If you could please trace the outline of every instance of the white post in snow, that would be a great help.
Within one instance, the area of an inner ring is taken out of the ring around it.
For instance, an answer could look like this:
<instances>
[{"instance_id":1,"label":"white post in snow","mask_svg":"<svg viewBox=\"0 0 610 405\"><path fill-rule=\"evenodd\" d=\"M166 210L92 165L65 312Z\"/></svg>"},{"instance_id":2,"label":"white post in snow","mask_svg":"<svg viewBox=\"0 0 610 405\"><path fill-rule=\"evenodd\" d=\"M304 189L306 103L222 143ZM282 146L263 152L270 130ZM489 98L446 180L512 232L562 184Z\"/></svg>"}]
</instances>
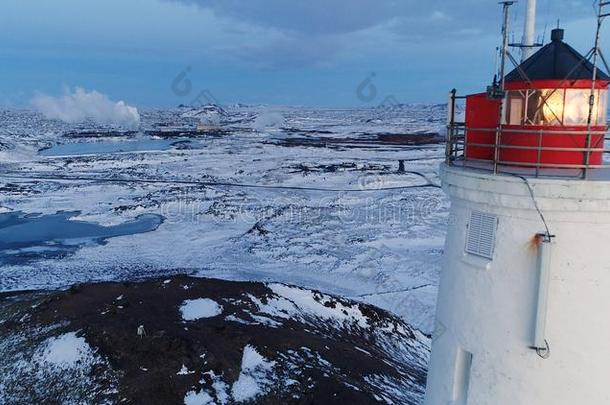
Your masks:
<instances>
[{"instance_id":1,"label":"white post in snow","mask_svg":"<svg viewBox=\"0 0 610 405\"><path fill-rule=\"evenodd\" d=\"M536 0L527 0L526 18L522 43L523 46L522 51L522 62L529 58L534 52L535 36L536 12Z\"/></svg>"}]
</instances>

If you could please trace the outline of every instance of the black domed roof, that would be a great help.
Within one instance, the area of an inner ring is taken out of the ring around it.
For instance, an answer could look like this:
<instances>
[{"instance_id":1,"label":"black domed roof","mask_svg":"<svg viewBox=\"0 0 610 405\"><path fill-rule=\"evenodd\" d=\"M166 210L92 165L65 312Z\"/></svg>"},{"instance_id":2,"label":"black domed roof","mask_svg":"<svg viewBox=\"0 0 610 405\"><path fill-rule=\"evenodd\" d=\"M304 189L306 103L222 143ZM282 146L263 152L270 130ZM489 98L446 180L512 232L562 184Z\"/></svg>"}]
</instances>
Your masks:
<instances>
[{"instance_id":1,"label":"black domed roof","mask_svg":"<svg viewBox=\"0 0 610 405\"><path fill-rule=\"evenodd\" d=\"M529 80L591 80L593 77L593 64L587 60L578 52L563 41L564 29L556 29L552 31L551 37L552 41L526 60L517 68L510 72L505 78L505 82L527 81L519 71L523 71ZM610 81L610 77L605 73L597 68L597 80Z\"/></svg>"}]
</instances>

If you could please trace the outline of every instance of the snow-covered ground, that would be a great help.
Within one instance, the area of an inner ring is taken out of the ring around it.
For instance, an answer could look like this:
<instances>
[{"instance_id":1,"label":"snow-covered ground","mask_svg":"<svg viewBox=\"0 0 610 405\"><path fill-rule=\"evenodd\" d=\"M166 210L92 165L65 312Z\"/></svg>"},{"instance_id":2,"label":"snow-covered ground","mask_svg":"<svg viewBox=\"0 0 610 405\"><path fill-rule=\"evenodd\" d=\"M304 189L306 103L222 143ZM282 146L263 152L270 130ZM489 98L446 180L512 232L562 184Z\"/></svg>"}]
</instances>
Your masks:
<instances>
[{"instance_id":1,"label":"snow-covered ground","mask_svg":"<svg viewBox=\"0 0 610 405\"><path fill-rule=\"evenodd\" d=\"M76 237L67 233L0 248L0 291L61 287L85 281L130 279L184 272L227 279L285 282L361 300L388 309L428 334L432 331L434 302L449 203L437 187L399 188L412 186L438 184L437 171L445 146L437 142L407 144L398 135L423 139L434 133L442 133L446 112L443 106L410 105L385 109L323 110L296 108L232 107L223 118L214 117L217 132L197 132L203 114L183 109L141 111L142 127L133 133L91 124L62 124L30 111L0 110L0 230L28 221L34 213L41 217L69 210L69 220L111 228L128 224L147 213L164 217L159 227L114 237ZM398 172L399 160L404 160L404 172Z\"/></svg>"}]
</instances>

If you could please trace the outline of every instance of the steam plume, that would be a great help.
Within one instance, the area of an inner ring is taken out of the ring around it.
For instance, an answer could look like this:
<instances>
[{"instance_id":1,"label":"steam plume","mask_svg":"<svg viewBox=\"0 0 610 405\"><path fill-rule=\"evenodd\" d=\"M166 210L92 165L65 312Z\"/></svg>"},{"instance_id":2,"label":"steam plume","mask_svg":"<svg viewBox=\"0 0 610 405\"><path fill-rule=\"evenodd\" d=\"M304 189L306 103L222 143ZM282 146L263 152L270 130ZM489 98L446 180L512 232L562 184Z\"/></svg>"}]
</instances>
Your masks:
<instances>
[{"instance_id":1,"label":"steam plume","mask_svg":"<svg viewBox=\"0 0 610 405\"><path fill-rule=\"evenodd\" d=\"M56 97L45 95L38 95L32 101L32 105L48 119L57 119L69 123L83 122L89 120L102 124L111 124L131 128L138 128L140 121L140 117L137 108L128 105L122 101L115 102L111 100L105 95L94 90L89 92L82 88L76 88L73 92L69 89L66 90L64 95Z\"/></svg>"}]
</instances>

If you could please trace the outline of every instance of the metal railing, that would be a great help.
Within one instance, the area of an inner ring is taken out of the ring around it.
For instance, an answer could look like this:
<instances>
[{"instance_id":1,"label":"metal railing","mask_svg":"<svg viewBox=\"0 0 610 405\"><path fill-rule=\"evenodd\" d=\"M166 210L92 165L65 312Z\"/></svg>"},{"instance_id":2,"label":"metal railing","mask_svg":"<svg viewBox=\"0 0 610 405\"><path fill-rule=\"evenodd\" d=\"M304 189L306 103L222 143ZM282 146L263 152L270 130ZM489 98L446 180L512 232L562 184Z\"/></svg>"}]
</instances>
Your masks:
<instances>
[{"instance_id":1,"label":"metal railing","mask_svg":"<svg viewBox=\"0 0 610 405\"><path fill-rule=\"evenodd\" d=\"M456 100L465 98L452 95L450 100L446 142L446 163L450 165L459 164L463 166L468 166L469 162L475 163L476 168L490 170L496 173L513 173L516 168L529 169L528 175L541 176L555 176L559 173L548 169L571 169L570 173L562 173L566 176L586 178L590 169L610 168L610 164L604 164L604 154L610 153L610 149L605 148L605 141L609 134L607 125L604 130L597 130L585 128L581 131L562 129L544 130L536 128L528 129L521 129L507 128L502 126L487 128L475 128L467 127L465 122L456 121ZM588 147L577 146L573 147L547 146L546 137L567 136L586 137ZM548 152L582 153L582 163L548 163ZM513 141L515 136L537 137L536 146L528 146L504 142L506 135L510 135ZM524 161L506 160L504 150L522 151L529 154L529 158ZM468 134L488 134L493 141L488 143L478 143L468 140ZM475 148L488 151L490 159L483 159L473 157L468 148ZM592 164L592 154L601 155L601 164ZM601 145L595 145L590 139L598 139ZM535 153L535 160L531 162L533 153ZM578 173L574 174L575 169Z\"/></svg>"}]
</instances>

